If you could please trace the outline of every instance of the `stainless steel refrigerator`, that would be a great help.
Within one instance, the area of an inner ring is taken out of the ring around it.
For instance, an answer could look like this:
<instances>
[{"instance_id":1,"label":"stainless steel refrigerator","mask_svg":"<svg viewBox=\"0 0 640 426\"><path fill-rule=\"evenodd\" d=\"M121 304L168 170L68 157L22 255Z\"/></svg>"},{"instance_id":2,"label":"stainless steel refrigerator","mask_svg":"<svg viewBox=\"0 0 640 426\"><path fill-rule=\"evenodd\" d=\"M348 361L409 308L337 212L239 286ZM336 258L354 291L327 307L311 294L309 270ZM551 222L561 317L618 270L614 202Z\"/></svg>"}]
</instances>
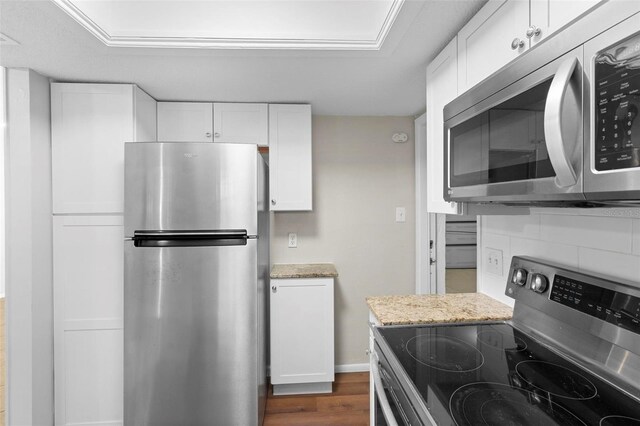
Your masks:
<instances>
[{"instance_id":1,"label":"stainless steel refrigerator","mask_svg":"<svg viewBox=\"0 0 640 426\"><path fill-rule=\"evenodd\" d=\"M124 332L124 426L258 425L262 423L266 393L266 348L265 309L269 275L268 234L269 221L267 168L255 145L207 143L127 143L125 147L125 252Z\"/></svg>"}]
</instances>

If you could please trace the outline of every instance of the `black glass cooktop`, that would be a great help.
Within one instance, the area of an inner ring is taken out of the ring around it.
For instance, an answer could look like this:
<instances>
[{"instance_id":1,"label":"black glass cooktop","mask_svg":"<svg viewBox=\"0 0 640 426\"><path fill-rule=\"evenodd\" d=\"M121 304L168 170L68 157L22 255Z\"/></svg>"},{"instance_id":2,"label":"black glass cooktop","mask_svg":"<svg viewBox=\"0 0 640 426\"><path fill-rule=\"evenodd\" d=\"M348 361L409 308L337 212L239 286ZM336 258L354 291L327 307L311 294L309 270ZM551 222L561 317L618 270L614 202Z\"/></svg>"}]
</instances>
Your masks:
<instances>
[{"instance_id":1,"label":"black glass cooktop","mask_svg":"<svg viewBox=\"0 0 640 426\"><path fill-rule=\"evenodd\" d=\"M506 324L485 324L429 327L391 327L378 329L422 397L432 416L439 425L595 425L600 426L629 425L640 426L640 403Z\"/></svg>"}]
</instances>

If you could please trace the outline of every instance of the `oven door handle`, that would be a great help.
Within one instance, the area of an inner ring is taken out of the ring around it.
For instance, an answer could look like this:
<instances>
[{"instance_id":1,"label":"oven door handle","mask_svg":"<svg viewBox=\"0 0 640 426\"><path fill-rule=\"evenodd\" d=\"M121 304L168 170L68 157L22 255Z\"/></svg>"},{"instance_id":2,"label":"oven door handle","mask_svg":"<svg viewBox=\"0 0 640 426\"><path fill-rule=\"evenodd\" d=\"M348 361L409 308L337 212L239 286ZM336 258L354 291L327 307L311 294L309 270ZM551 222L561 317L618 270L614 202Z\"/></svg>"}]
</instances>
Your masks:
<instances>
[{"instance_id":1,"label":"oven door handle","mask_svg":"<svg viewBox=\"0 0 640 426\"><path fill-rule=\"evenodd\" d=\"M565 116L582 110L581 100L576 96L572 100L572 104L565 108L565 101L566 95L570 90L571 79L578 62L577 57L572 57L561 64L556 72L549 89L546 101L544 115L544 132L549 158L556 174L555 184L562 188L571 186L577 183L576 173L571 163L570 156L575 148L578 132L568 136L563 129L563 123L570 125L576 123L582 126L582 120L579 120L580 114L571 117Z\"/></svg>"},{"instance_id":2,"label":"oven door handle","mask_svg":"<svg viewBox=\"0 0 640 426\"><path fill-rule=\"evenodd\" d=\"M384 385L383 385L379 370L378 363L376 362L371 362L371 371L374 381L375 395L379 402L384 416L388 426L398 426L398 424L393 413L390 405L385 393Z\"/></svg>"}]
</instances>

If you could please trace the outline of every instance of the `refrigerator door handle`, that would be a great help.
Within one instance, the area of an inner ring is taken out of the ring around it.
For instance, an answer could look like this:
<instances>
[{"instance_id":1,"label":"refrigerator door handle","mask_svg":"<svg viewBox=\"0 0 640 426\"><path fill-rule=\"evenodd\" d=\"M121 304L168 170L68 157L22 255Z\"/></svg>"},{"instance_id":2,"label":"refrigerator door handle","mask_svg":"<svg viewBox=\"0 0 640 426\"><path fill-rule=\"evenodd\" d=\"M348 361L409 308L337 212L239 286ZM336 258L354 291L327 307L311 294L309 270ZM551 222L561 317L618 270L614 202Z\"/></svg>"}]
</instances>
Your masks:
<instances>
[{"instance_id":1,"label":"refrigerator door handle","mask_svg":"<svg viewBox=\"0 0 640 426\"><path fill-rule=\"evenodd\" d=\"M134 231L133 241L135 247L183 247L206 246L231 246L246 245L249 238L245 229L231 229L229 230L138 230Z\"/></svg>"}]
</instances>

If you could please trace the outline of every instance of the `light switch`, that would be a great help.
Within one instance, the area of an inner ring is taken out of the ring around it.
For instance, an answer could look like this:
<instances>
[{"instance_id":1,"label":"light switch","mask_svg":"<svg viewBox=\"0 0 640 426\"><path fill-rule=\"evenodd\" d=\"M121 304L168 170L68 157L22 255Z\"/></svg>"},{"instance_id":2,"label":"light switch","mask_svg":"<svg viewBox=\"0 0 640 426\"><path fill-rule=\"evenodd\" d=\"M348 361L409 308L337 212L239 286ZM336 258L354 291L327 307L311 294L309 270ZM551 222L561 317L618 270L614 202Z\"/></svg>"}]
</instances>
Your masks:
<instances>
[{"instance_id":1,"label":"light switch","mask_svg":"<svg viewBox=\"0 0 640 426\"><path fill-rule=\"evenodd\" d=\"M406 220L406 211L405 207L396 207L396 222L405 222Z\"/></svg>"}]
</instances>

